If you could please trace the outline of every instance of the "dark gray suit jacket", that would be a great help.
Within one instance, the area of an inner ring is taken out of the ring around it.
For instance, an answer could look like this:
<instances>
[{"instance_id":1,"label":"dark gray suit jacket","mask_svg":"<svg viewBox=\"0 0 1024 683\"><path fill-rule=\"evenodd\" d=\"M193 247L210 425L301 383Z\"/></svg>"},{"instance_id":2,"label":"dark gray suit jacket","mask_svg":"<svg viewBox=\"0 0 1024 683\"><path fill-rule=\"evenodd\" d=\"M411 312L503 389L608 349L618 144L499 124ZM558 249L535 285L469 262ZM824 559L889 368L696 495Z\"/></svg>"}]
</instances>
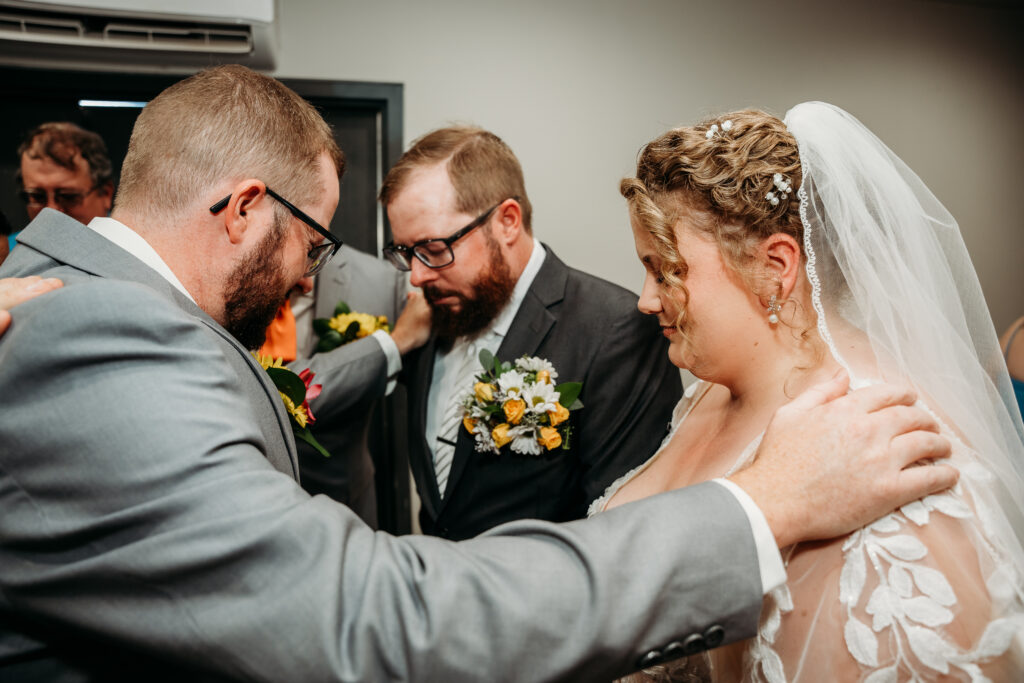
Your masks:
<instances>
[{"instance_id":1,"label":"dark gray suit jacket","mask_svg":"<svg viewBox=\"0 0 1024 683\"><path fill-rule=\"evenodd\" d=\"M570 448L547 451L538 456L523 456L506 449L499 455L475 453L472 436L461 427L444 497L438 492L431 451L424 436L428 395L436 347L433 339L417 356L408 358L412 374L409 416L410 461L422 502L420 521L423 532L457 540L470 538L501 523L524 518L564 521L583 517L590 502L602 494L615 479L649 459L666 435L672 412L681 395L680 373L668 360L667 343L655 318L640 314L634 294L614 284L568 267L549 248L542 266L525 297L500 348L492 349L502 361L512 361L524 355L542 357L553 363L560 381L583 381L582 408L570 416Z\"/></svg>"},{"instance_id":2,"label":"dark gray suit jacket","mask_svg":"<svg viewBox=\"0 0 1024 683\"><path fill-rule=\"evenodd\" d=\"M12 326L0 341L0 681L132 680L357 681L603 681L675 653L694 635L708 645L753 635L761 603L753 538L739 503L722 487L709 483L617 508L592 519L565 525L520 521L458 546L425 536L396 538L367 528L351 511L323 496L311 497L297 485L293 440L279 399L260 369L225 331L138 260L62 214L46 209L22 234L0 276L61 276L67 286L14 308Z\"/></svg>"}]
</instances>

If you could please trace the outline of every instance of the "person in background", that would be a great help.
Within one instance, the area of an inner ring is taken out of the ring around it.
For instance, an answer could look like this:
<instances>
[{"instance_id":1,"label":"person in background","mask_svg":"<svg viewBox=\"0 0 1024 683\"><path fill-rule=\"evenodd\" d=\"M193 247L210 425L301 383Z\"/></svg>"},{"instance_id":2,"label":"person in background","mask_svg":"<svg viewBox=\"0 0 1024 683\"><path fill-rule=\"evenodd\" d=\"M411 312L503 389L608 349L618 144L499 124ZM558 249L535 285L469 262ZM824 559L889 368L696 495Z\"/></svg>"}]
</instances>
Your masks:
<instances>
[{"instance_id":1,"label":"person in background","mask_svg":"<svg viewBox=\"0 0 1024 683\"><path fill-rule=\"evenodd\" d=\"M297 441L302 487L311 494L323 494L348 506L373 528L378 527L374 456L370 448L374 411L384 409L383 397L392 393L405 354L426 342L430 327L430 312L420 292L410 292L407 278L388 263L344 244L335 256L315 278L301 280L267 329L267 339L260 351L266 356L283 359L297 373L309 367L324 390L317 399L311 433L330 454L329 459L304 441ZM334 349L314 354L319 338L313 329L313 319L333 317L338 301L343 301L355 312L387 317L391 332L379 330Z\"/></svg>"},{"instance_id":2,"label":"person in background","mask_svg":"<svg viewBox=\"0 0 1024 683\"><path fill-rule=\"evenodd\" d=\"M15 177L19 185L19 196L24 203L30 220L34 219L44 208L51 208L66 214L86 225L94 218L107 216L111 208L114 193L113 170L105 143L99 135L69 122L46 122L28 132L18 149L19 165Z\"/></svg>"}]
</instances>

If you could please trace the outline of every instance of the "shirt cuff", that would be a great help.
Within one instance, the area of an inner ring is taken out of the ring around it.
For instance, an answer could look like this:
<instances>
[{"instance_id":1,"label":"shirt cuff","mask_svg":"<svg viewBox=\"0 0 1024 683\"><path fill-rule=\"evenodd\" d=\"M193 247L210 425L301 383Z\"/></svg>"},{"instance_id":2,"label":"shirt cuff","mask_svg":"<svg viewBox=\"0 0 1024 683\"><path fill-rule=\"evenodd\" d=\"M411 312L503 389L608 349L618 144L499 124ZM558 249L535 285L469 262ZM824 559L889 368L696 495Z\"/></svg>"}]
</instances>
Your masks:
<instances>
[{"instance_id":1,"label":"shirt cuff","mask_svg":"<svg viewBox=\"0 0 1024 683\"><path fill-rule=\"evenodd\" d=\"M393 391L397 383L396 377L402 368L402 362L401 355L396 344L390 335L386 332L382 330L377 330L370 335L379 343L386 359L388 380L385 395L390 395Z\"/></svg>"},{"instance_id":2,"label":"shirt cuff","mask_svg":"<svg viewBox=\"0 0 1024 683\"><path fill-rule=\"evenodd\" d=\"M754 537L763 594L766 594L785 583L787 578L785 568L773 534L762 512L753 500L742 488L731 481L723 478L718 478L713 481L723 486L732 493L740 504L748 519Z\"/></svg>"}]
</instances>

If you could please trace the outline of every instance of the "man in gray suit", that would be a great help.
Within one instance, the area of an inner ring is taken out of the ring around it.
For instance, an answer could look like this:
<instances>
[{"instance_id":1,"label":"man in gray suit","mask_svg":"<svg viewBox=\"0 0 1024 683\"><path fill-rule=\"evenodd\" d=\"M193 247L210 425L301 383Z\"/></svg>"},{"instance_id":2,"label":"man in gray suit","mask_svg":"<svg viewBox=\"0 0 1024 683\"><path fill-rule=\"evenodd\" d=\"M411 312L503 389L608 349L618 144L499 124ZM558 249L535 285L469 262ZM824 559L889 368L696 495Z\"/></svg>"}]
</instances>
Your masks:
<instances>
[{"instance_id":1,"label":"man in gray suit","mask_svg":"<svg viewBox=\"0 0 1024 683\"><path fill-rule=\"evenodd\" d=\"M932 419L911 406L911 394L883 385L845 394L843 378L806 393L776 414L754 464L723 483L710 482L617 508L593 519L565 524L516 522L459 545L425 536L397 538L373 532L345 507L300 489L294 442L281 396L246 349L258 346L267 324L295 282L317 271L334 247L322 234L337 204L342 158L327 127L313 108L275 80L233 65L206 71L173 86L149 103L135 123L114 215L83 225L47 209L23 232L0 276L59 276L66 286L16 306L0 351L0 680L140 680L353 681L598 680L755 633L763 592L779 580L779 545L844 533L907 501L952 484L956 473L947 466L911 467L919 458L949 455Z\"/></svg>"},{"instance_id":2,"label":"man in gray suit","mask_svg":"<svg viewBox=\"0 0 1024 683\"><path fill-rule=\"evenodd\" d=\"M291 293L291 306L296 322L298 358L289 365L298 372L307 367L316 373L315 382L323 384L323 392L316 402L316 422L310 429L319 442L332 456L328 459L304 442L297 442L302 487L311 494L324 494L348 506L373 528L378 527L378 518L374 456L371 452L371 427L380 416L374 414L386 408L383 396L391 394L405 354L424 343L429 335L430 313L422 296L416 293L407 312L401 316L410 292L407 278L386 262L345 245L317 276L312 291ZM339 301L345 301L353 311L386 316L392 328L391 335L380 330L367 338L358 339L329 352L312 355L319 337L311 330L314 318L331 318Z\"/></svg>"}]
</instances>

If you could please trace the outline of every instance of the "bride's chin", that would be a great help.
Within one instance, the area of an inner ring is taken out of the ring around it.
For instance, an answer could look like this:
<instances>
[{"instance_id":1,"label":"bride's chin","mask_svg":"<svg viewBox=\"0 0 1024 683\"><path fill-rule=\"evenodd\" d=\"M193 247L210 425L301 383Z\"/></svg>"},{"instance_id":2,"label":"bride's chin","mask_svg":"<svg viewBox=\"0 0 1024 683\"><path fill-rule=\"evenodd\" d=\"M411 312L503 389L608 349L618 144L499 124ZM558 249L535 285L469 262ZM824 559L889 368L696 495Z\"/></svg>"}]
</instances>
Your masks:
<instances>
[{"instance_id":1,"label":"bride's chin","mask_svg":"<svg viewBox=\"0 0 1024 683\"><path fill-rule=\"evenodd\" d=\"M696 359L693 355L685 350L678 348L678 344L672 344L669 349L668 355L671 363L680 369L692 372Z\"/></svg>"}]
</instances>

